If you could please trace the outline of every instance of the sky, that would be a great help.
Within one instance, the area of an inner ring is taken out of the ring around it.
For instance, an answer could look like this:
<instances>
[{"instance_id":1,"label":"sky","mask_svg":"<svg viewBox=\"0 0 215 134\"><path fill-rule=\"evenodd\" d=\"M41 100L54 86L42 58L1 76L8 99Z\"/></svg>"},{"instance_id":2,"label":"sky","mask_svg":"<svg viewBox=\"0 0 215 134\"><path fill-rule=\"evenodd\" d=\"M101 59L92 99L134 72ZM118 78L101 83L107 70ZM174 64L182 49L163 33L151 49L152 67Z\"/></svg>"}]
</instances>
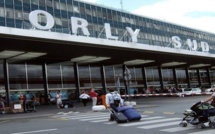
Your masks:
<instances>
[{"instance_id":1,"label":"sky","mask_svg":"<svg viewBox=\"0 0 215 134\"><path fill-rule=\"evenodd\" d=\"M204 31L211 33L215 33L215 0L122 0L122 4L121 5L121 0L79 0L81 1L85 1L90 3L94 3L105 6L116 8L119 10L124 10L131 13L163 21L168 22L179 25Z\"/></svg>"}]
</instances>

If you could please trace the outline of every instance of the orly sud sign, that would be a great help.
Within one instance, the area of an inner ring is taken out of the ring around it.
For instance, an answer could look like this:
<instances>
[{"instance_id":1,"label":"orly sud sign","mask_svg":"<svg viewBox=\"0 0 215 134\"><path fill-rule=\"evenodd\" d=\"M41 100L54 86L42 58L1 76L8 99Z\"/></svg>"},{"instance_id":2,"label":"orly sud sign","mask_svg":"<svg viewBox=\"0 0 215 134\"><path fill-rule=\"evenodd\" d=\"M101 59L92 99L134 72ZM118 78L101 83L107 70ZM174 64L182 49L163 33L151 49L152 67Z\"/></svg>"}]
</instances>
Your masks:
<instances>
[{"instance_id":1,"label":"orly sud sign","mask_svg":"<svg viewBox=\"0 0 215 134\"><path fill-rule=\"evenodd\" d=\"M42 30L49 30L54 27L55 22L54 17L49 13L45 11L41 10L33 10L29 15L29 20L32 25L36 28ZM72 34L77 35L78 28L79 29L81 29L85 37L90 35L88 28L88 21L82 18L74 17L72 15L71 20ZM133 43L137 43L137 37L140 31L140 29L137 29L133 30L132 28L128 27L125 28L131 37L131 42ZM109 23L104 23L104 27L106 38L109 39L114 40L118 40L118 36L113 36L111 32L111 28ZM197 41L195 40L187 39L186 43L183 45L187 45L190 51L197 51L198 49ZM175 49L180 49L182 46L182 42L179 36L174 36L173 35L171 44L172 43ZM205 42L201 41L200 44L201 44L200 46L202 50L202 52L204 52L208 53L209 51L209 46L207 42ZM44 15L46 18L47 22L45 26L41 25L38 21L38 17L37 17L39 14Z\"/></svg>"}]
</instances>

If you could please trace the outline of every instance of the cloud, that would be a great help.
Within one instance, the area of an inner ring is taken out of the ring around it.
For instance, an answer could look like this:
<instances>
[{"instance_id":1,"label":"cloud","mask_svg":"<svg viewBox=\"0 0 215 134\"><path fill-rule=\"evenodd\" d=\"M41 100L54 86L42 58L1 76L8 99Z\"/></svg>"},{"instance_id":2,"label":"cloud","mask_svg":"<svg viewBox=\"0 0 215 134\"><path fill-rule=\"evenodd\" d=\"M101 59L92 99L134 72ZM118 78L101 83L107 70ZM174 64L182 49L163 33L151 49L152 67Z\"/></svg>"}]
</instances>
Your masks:
<instances>
[{"instance_id":1,"label":"cloud","mask_svg":"<svg viewBox=\"0 0 215 134\"><path fill-rule=\"evenodd\" d=\"M154 18L165 21L170 22L184 26L186 26L192 28L210 32L215 33L215 7L214 9L215 1L213 0L160 0L154 4L143 6L131 12L138 14L142 16L146 16L152 18Z\"/></svg>"}]
</instances>

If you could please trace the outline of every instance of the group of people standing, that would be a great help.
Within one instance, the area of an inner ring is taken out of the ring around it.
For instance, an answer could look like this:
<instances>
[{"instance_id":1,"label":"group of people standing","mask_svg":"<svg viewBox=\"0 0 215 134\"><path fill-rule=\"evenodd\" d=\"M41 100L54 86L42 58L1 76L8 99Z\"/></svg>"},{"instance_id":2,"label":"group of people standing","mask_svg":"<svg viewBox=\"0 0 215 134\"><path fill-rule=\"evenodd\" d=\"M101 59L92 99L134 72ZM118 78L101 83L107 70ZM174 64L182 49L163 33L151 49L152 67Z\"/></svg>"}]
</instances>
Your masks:
<instances>
[{"instance_id":1,"label":"group of people standing","mask_svg":"<svg viewBox=\"0 0 215 134\"><path fill-rule=\"evenodd\" d=\"M88 94L87 91L82 92L82 93L79 97L81 100L83 104L83 106L86 106L89 100L92 99L92 106L95 106L97 103L97 99L98 101L97 96L98 98L98 92L97 94L94 88L92 88Z\"/></svg>"}]
</instances>

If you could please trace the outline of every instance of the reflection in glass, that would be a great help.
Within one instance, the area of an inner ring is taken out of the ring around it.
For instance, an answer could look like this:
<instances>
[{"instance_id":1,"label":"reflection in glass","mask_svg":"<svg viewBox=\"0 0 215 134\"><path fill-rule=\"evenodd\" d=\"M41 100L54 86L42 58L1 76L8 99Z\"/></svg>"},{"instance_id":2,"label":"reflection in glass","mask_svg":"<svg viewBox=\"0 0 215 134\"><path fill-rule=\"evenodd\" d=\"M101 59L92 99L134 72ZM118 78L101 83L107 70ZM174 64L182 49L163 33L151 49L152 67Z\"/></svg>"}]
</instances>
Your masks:
<instances>
[{"instance_id":1,"label":"reflection in glass","mask_svg":"<svg viewBox=\"0 0 215 134\"><path fill-rule=\"evenodd\" d=\"M102 88L101 73L100 74L101 70L100 72L100 67L92 67L91 65L90 69L91 73L92 85L94 88Z\"/></svg>"},{"instance_id":2,"label":"reflection in glass","mask_svg":"<svg viewBox=\"0 0 215 134\"><path fill-rule=\"evenodd\" d=\"M75 81L74 72L74 67L72 66L62 66L62 76L63 84L63 88L69 88L73 87L74 89L75 85Z\"/></svg>"},{"instance_id":3,"label":"reflection in glass","mask_svg":"<svg viewBox=\"0 0 215 134\"><path fill-rule=\"evenodd\" d=\"M91 82L90 75L89 66L79 66L78 69L80 81L80 87L84 87L88 88L92 87Z\"/></svg>"},{"instance_id":4,"label":"reflection in glass","mask_svg":"<svg viewBox=\"0 0 215 134\"><path fill-rule=\"evenodd\" d=\"M180 85L187 85L187 82L186 73L185 69L178 69L180 68L176 69L176 78L179 86Z\"/></svg>"},{"instance_id":5,"label":"reflection in glass","mask_svg":"<svg viewBox=\"0 0 215 134\"><path fill-rule=\"evenodd\" d=\"M47 65L47 69L48 83L48 87L51 88L62 88L61 75L61 73L60 64L56 65Z\"/></svg>"},{"instance_id":6,"label":"reflection in glass","mask_svg":"<svg viewBox=\"0 0 215 134\"><path fill-rule=\"evenodd\" d=\"M115 80L114 75L113 66L105 66L105 71L106 85L109 86L114 86L115 84Z\"/></svg>"},{"instance_id":7,"label":"reflection in glass","mask_svg":"<svg viewBox=\"0 0 215 134\"><path fill-rule=\"evenodd\" d=\"M146 68L146 77L148 86L151 86L160 85L160 81L159 77L158 68Z\"/></svg>"},{"instance_id":8,"label":"reflection in glass","mask_svg":"<svg viewBox=\"0 0 215 134\"><path fill-rule=\"evenodd\" d=\"M201 85L202 84L209 84L208 75L207 74L207 70L201 69L199 70L200 76Z\"/></svg>"},{"instance_id":9,"label":"reflection in glass","mask_svg":"<svg viewBox=\"0 0 215 134\"><path fill-rule=\"evenodd\" d=\"M11 90L16 89L27 89L26 74L26 68L25 64L10 64L8 65L9 69L9 78L10 88Z\"/></svg>"},{"instance_id":10,"label":"reflection in glass","mask_svg":"<svg viewBox=\"0 0 215 134\"><path fill-rule=\"evenodd\" d=\"M163 84L167 86L170 84L174 84L174 79L173 70L171 69L162 69L162 70Z\"/></svg>"},{"instance_id":11,"label":"reflection in glass","mask_svg":"<svg viewBox=\"0 0 215 134\"><path fill-rule=\"evenodd\" d=\"M188 71L190 78L190 84L193 86L199 86L198 83L199 85L198 81L198 77L197 70L191 69L192 70L188 70Z\"/></svg>"},{"instance_id":12,"label":"reflection in glass","mask_svg":"<svg viewBox=\"0 0 215 134\"><path fill-rule=\"evenodd\" d=\"M42 69L42 65L27 65L27 69L28 83L28 89L42 89L43 87L43 80Z\"/></svg>"}]
</instances>

